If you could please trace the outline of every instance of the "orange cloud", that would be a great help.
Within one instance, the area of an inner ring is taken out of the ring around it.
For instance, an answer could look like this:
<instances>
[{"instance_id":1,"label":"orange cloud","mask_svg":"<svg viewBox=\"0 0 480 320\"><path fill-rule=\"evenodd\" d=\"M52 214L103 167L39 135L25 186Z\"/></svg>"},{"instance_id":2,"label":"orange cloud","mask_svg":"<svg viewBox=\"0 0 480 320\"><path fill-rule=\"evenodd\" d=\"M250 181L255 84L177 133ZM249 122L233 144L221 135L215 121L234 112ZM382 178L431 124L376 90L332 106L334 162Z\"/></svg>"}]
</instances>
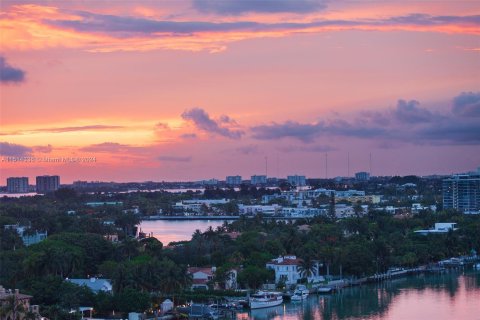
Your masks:
<instances>
[{"instance_id":1,"label":"orange cloud","mask_svg":"<svg viewBox=\"0 0 480 320\"><path fill-rule=\"evenodd\" d=\"M274 21L275 16L259 15L249 15L249 22L231 18L217 21L159 20L152 18L155 12L144 7L138 8L134 11L138 16L122 16L82 11L72 12L53 7L34 5L19 5L11 7L0 16L1 39L3 50L22 50L41 49L54 47L80 48L88 51L99 52L126 51L145 51L163 49L197 51L205 50L214 53L223 51L229 43L249 39L268 37L284 37L299 33L318 33L328 31L359 30L378 31L398 31L433 32L455 34L480 34L480 18L476 16L434 16L418 14L386 18L340 19L326 20L316 16L310 16L312 20L305 20L296 16L287 21L285 16Z\"/></svg>"}]
</instances>

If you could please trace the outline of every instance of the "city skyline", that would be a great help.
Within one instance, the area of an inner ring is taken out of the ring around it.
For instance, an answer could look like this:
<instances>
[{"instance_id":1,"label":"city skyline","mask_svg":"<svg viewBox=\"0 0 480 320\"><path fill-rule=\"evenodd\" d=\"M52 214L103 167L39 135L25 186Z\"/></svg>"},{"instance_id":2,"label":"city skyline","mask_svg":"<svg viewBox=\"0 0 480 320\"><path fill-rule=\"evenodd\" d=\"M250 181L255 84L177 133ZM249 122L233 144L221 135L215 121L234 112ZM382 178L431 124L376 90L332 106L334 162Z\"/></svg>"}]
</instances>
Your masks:
<instances>
[{"instance_id":1,"label":"city skyline","mask_svg":"<svg viewBox=\"0 0 480 320\"><path fill-rule=\"evenodd\" d=\"M362 170L377 176L449 174L475 170L480 162L480 62L479 53L480 7L469 1L361 3L305 0L295 1L211 1L154 2L70 1L8 1L2 1L0 60L1 81L0 180L18 176L59 175L66 184L75 180L130 181L180 181L255 175L284 176L298 174L319 178L351 175ZM42 161L48 158L70 159L56 162ZM328 152L328 174L325 161Z\"/></svg>"}]
</instances>

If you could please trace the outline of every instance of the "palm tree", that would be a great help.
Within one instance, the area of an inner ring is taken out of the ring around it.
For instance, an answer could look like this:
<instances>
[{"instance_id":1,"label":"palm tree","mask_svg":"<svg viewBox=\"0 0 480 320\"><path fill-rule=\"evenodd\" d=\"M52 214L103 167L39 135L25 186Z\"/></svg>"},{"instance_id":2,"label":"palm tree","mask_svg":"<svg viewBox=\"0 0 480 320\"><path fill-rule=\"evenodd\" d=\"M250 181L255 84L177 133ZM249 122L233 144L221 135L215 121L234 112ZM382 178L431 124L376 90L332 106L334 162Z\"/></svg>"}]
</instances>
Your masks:
<instances>
[{"instance_id":1,"label":"palm tree","mask_svg":"<svg viewBox=\"0 0 480 320\"><path fill-rule=\"evenodd\" d=\"M301 261L299 267L298 265L298 270L302 278L308 278L309 276L313 276L317 274L318 270L318 265L317 261L314 260L309 257L307 257Z\"/></svg>"},{"instance_id":2,"label":"palm tree","mask_svg":"<svg viewBox=\"0 0 480 320\"><path fill-rule=\"evenodd\" d=\"M22 302L23 301L17 301L17 294L13 293L6 298L2 304L0 308L0 319L7 319L9 318L13 320L22 319L26 312L25 308Z\"/></svg>"}]
</instances>

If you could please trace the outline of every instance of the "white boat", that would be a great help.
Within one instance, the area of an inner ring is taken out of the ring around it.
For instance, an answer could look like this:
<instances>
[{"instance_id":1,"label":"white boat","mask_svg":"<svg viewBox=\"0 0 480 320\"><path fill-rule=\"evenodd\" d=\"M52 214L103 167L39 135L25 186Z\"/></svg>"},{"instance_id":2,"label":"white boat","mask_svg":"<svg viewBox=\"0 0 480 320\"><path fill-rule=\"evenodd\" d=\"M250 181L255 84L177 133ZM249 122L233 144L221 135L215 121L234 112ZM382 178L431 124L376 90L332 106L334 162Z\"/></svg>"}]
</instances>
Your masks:
<instances>
[{"instance_id":1,"label":"white boat","mask_svg":"<svg viewBox=\"0 0 480 320\"><path fill-rule=\"evenodd\" d=\"M269 307L276 306L282 304L283 300L283 295L279 292L262 291L258 291L258 292L251 296L249 300L249 307L252 309L264 308Z\"/></svg>"},{"instance_id":2,"label":"white boat","mask_svg":"<svg viewBox=\"0 0 480 320\"><path fill-rule=\"evenodd\" d=\"M321 293L319 294L326 293L331 293L333 289L332 287L322 286L317 288L317 293Z\"/></svg>"},{"instance_id":3,"label":"white boat","mask_svg":"<svg viewBox=\"0 0 480 320\"><path fill-rule=\"evenodd\" d=\"M307 298L309 294L309 290L303 285L298 285L295 290L291 298L292 301L299 301L303 300Z\"/></svg>"}]
</instances>

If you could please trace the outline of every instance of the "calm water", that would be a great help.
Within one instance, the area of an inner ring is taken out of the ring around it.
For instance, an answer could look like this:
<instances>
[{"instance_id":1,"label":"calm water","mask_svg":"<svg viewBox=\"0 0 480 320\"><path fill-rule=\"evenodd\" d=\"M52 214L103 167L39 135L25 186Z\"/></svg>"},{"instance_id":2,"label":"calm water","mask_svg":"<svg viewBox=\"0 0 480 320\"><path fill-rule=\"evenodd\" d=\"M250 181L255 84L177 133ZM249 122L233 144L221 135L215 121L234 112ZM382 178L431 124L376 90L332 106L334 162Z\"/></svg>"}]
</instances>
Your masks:
<instances>
[{"instance_id":1,"label":"calm water","mask_svg":"<svg viewBox=\"0 0 480 320\"><path fill-rule=\"evenodd\" d=\"M169 242L175 241L190 240L192 235L197 229L203 232L210 226L215 229L218 226L220 226L225 222L221 220L156 220L154 221L144 221L139 225L139 229L146 233L150 233L153 232L154 237L161 241L164 245L168 245Z\"/></svg>"},{"instance_id":2,"label":"calm water","mask_svg":"<svg viewBox=\"0 0 480 320\"><path fill-rule=\"evenodd\" d=\"M390 320L410 320L414 319L439 320L480 320L480 272L469 271L463 274L459 273L442 275L417 276L394 280L377 285L371 285L345 289L339 293L331 295L311 295L304 303L287 303L281 306L244 312L237 315L237 320L250 319L262 319L291 320L295 319L314 320L354 319L375 320L385 319Z\"/></svg>"}]
</instances>

